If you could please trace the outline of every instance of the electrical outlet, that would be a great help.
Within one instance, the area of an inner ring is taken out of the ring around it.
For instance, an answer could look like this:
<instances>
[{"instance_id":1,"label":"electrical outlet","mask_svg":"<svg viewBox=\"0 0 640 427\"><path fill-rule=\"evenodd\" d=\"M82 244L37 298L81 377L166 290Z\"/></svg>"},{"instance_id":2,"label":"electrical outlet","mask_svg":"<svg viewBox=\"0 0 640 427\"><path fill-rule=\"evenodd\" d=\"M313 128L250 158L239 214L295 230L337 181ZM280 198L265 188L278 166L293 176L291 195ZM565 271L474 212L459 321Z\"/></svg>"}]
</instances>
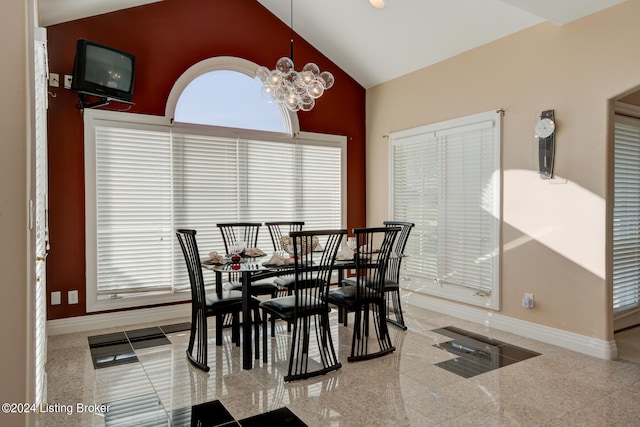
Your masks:
<instances>
[{"instance_id":1,"label":"electrical outlet","mask_svg":"<svg viewBox=\"0 0 640 427\"><path fill-rule=\"evenodd\" d=\"M54 87L59 87L60 83L59 78L59 74L57 73L49 73L49 86Z\"/></svg>"},{"instance_id":2,"label":"electrical outlet","mask_svg":"<svg viewBox=\"0 0 640 427\"><path fill-rule=\"evenodd\" d=\"M525 293L525 295L522 301L522 306L525 308L532 309L534 306L534 295L531 293Z\"/></svg>"},{"instance_id":3,"label":"electrical outlet","mask_svg":"<svg viewBox=\"0 0 640 427\"><path fill-rule=\"evenodd\" d=\"M76 290L71 290L73 291L68 291L68 304L78 304L78 291Z\"/></svg>"},{"instance_id":4,"label":"electrical outlet","mask_svg":"<svg viewBox=\"0 0 640 427\"><path fill-rule=\"evenodd\" d=\"M59 291L53 291L55 292L51 292L51 305L57 305L61 304L61 292Z\"/></svg>"},{"instance_id":5,"label":"electrical outlet","mask_svg":"<svg viewBox=\"0 0 640 427\"><path fill-rule=\"evenodd\" d=\"M65 75L64 78L64 88L66 89L70 89L71 87L73 77L70 75Z\"/></svg>"}]
</instances>

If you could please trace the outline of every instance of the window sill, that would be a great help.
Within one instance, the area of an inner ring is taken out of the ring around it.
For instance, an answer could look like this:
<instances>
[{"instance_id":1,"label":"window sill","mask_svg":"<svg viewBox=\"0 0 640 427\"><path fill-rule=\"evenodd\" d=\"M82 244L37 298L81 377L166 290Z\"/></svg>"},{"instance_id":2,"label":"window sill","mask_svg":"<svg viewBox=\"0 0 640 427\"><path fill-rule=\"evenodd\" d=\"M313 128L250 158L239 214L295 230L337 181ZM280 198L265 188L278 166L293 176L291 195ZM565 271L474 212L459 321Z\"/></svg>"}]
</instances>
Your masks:
<instances>
[{"instance_id":1,"label":"window sill","mask_svg":"<svg viewBox=\"0 0 640 427\"><path fill-rule=\"evenodd\" d=\"M489 294L483 294L473 289L455 285L447 284L440 284L428 279L412 276L403 276L401 279L401 287L406 290L451 300L455 302L468 304L490 309L495 310L500 310L498 297Z\"/></svg>"},{"instance_id":2,"label":"window sill","mask_svg":"<svg viewBox=\"0 0 640 427\"><path fill-rule=\"evenodd\" d=\"M182 290L162 292L144 293L121 294L116 297L112 297L105 295L101 295L94 299L88 298L86 308L87 313L133 308L140 308L149 306L181 302L186 302L191 300L190 288Z\"/></svg>"}]
</instances>

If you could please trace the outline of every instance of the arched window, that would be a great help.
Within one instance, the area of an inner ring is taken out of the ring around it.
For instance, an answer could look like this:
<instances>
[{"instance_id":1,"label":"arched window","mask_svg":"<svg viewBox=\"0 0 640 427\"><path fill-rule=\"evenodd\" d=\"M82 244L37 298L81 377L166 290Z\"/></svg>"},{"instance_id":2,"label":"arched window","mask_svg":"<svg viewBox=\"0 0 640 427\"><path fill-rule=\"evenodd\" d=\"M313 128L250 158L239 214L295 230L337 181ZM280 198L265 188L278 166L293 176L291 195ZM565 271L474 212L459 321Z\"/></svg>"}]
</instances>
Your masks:
<instances>
[{"instance_id":1,"label":"arched window","mask_svg":"<svg viewBox=\"0 0 640 427\"><path fill-rule=\"evenodd\" d=\"M285 109L265 98L260 85L252 76L258 66L241 58L227 57L217 57L208 59L194 65L179 78L171 92L167 106L167 114L176 122L181 123L282 133L292 135L296 132L291 123L297 124L297 117Z\"/></svg>"}]
</instances>

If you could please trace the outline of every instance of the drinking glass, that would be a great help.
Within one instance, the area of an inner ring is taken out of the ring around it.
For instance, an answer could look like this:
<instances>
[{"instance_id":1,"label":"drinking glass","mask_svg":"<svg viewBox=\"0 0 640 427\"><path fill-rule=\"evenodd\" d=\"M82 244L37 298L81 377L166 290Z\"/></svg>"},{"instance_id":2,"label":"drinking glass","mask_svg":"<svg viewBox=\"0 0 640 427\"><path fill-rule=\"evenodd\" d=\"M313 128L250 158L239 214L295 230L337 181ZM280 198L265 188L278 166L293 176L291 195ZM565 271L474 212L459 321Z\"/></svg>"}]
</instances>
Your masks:
<instances>
[{"instance_id":1,"label":"drinking glass","mask_svg":"<svg viewBox=\"0 0 640 427\"><path fill-rule=\"evenodd\" d=\"M231 252L234 254L239 254L244 251L246 247L246 243L243 241L233 241L231 245Z\"/></svg>"},{"instance_id":2,"label":"drinking glass","mask_svg":"<svg viewBox=\"0 0 640 427\"><path fill-rule=\"evenodd\" d=\"M355 251L357 248L357 242L356 237L348 237L347 240L347 248L355 252Z\"/></svg>"}]
</instances>

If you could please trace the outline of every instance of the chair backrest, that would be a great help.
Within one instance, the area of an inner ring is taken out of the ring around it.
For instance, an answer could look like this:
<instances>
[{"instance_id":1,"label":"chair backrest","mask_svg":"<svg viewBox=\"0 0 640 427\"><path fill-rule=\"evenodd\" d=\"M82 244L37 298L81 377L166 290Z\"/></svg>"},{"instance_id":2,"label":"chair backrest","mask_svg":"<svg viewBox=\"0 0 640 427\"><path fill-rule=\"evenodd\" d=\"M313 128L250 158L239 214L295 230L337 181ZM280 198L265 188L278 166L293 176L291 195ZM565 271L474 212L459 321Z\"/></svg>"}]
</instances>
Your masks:
<instances>
[{"instance_id":1,"label":"chair backrest","mask_svg":"<svg viewBox=\"0 0 640 427\"><path fill-rule=\"evenodd\" d=\"M309 305L314 305L318 308L322 305L326 306L331 277L335 259L343 237L348 232L344 229L340 230L300 231L290 233L293 242L294 250L295 281L293 291L296 296L296 308L300 303L309 309ZM326 242L322 251L305 250L310 248L314 236Z\"/></svg>"},{"instance_id":2,"label":"chair backrest","mask_svg":"<svg viewBox=\"0 0 640 427\"><path fill-rule=\"evenodd\" d=\"M358 247L354 256L357 275L356 299L367 298L384 298L386 272L398 233L401 231L401 227L392 227L356 228L353 230Z\"/></svg>"},{"instance_id":3,"label":"chair backrest","mask_svg":"<svg viewBox=\"0 0 640 427\"><path fill-rule=\"evenodd\" d=\"M186 265L188 272L191 287L192 303L195 307L203 308L205 304L206 299L203 273L199 253L195 236L197 230L181 229L175 231L184 256Z\"/></svg>"},{"instance_id":4,"label":"chair backrest","mask_svg":"<svg viewBox=\"0 0 640 427\"><path fill-rule=\"evenodd\" d=\"M265 224L268 228L271 238L275 253L283 250L281 243L281 238L286 234L290 235L290 233L297 231L301 231L304 225L303 221L281 221L277 222L266 222Z\"/></svg>"},{"instance_id":5,"label":"chair backrest","mask_svg":"<svg viewBox=\"0 0 640 427\"><path fill-rule=\"evenodd\" d=\"M399 283L401 265L407 241L411 230L415 225L414 223L402 221L384 221L383 224L387 227L402 227L396 239L394 247L392 251L392 255L389 260L386 275L387 280L393 283Z\"/></svg>"},{"instance_id":6,"label":"chair backrest","mask_svg":"<svg viewBox=\"0 0 640 427\"><path fill-rule=\"evenodd\" d=\"M235 223L218 223L217 225L220 230L225 248L227 254L231 253L231 249L233 244L240 241L244 242L247 248L253 248L257 247L258 233L262 223L248 222L237 222Z\"/></svg>"}]
</instances>

